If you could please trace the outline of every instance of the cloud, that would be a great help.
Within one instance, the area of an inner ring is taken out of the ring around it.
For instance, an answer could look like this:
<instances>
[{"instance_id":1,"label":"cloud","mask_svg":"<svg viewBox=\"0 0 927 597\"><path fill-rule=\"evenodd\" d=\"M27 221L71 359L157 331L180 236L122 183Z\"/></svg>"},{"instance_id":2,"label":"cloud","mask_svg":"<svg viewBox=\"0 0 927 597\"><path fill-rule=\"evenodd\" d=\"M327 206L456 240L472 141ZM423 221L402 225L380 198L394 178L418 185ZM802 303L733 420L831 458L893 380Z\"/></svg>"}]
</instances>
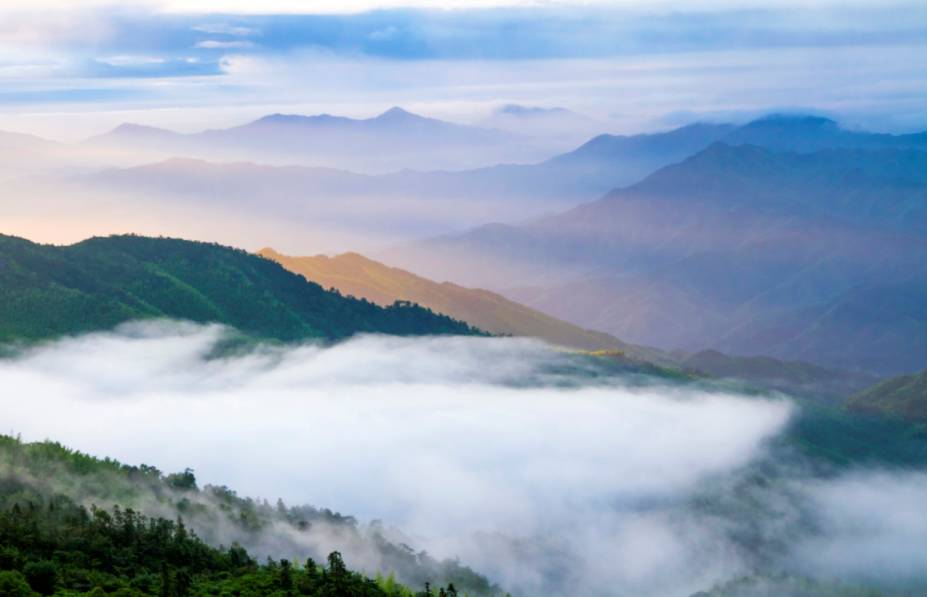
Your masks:
<instances>
[{"instance_id":1,"label":"cloud","mask_svg":"<svg viewBox=\"0 0 927 597\"><path fill-rule=\"evenodd\" d=\"M741 595L808 594L816 583L863 583L915 592L925 584L927 528L920 513L927 493L925 473L854 470L823 478L782 452L769 452L768 441L782 433L795 408L784 399L739 396L717 384L683 385L605 370L600 362L552 350L538 342L521 339L360 337L334 346L259 346L226 354L215 352L228 332L219 326L151 322L122 326L118 331L60 340L0 361L0 384L11 399L4 406L4 425L31 441L48 437L85 451L172 470L194 467L200 482L226 484L246 495L326 506L401 529L408 542L441 557L456 556L509 589L528 595L626 594L647 597L686 597L714 586L742 586ZM301 546L314 551L345 547L361 565L376 568L378 560L361 541L336 536L334 529L316 527L306 535L279 528L250 547L289 558ZM214 529L207 536L228 543L231 530ZM783 574L801 574L817 580L791 579Z\"/></svg>"},{"instance_id":2,"label":"cloud","mask_svg":"<svg viewBox=\"0 0 927 597\"><path fill-rule=\"evenodd\" d=\"M196 43L194 47L205 49L245 49L254 47L253 43L249 41L243 41L239 40L235 41L205 40Z\"/></svg>"},{"instance_id":3,"label":"cloud","mask_svg":"<svg viewBox=\"0 0 927 597\"><path fill-rule=\"evenodd\" d=\"M906 1L885 6L778 3L750 9L735 2L710 2L695 6L670 3L644 7L623 3L548 3L530 8L514 5L448 10L408 7L361 11L287 11L277 4L260 4L261 14L238 13L228 4L225 13L165 11L163 5L112 6L71 4L56 10L6 11L0 22L0 61L24 65L55 64L55 69L7 68L3 75L8 92L63 89L82 84L83 79L149 80L152 91L114 105L101 103L88 116L114 126L120 113L169 107L203 108L206 118L220 110L250 112L241 118L261 116L257 107L290 112L311 102L320 112L341 112L348 106L361 113L397 104L416 104L475 121L499 103L537 103L538 97L602 120L601 132L635 132L665 126L664 115L757 114L787 105L826 111L855 123L893 130L916 130L926 125L921 105L924 89L920 56L924 51L923 5ZM92 68L99 56L157 56L164 64ZM236 59L250 59L284 75L270 82L259 72L244 76L223 66ZM304 72L326 66L318 63L343 63L364 76L327 76L322 87ZM68 101L63 93L30 103L56 105L66 114ZM4 116L0 128L15 119L20 111ZM557 141L554 153L568 149ZM218 74L209 82L198 78Z\"/></svg>"},{"instance_id":4,"label":"cloud","mask_svg":"<svg viewBox=\"0 0 927 597\"><path fill-rule=\"evenodd\" d=\"M97 59L98 62L112 66L118 67L133 66L140 66L160 64L164 63L165 59L161 57L151 56L144 56L120 55L119 56L103 57Z\"/></svg>"},{"instance_id":5,"label":"cloud","mask_svg":"<svg viewBox=\"0 0 927 597\"><path fill-rule=\"evenodd\" d=\"M237 25L232 25L225 23L216 23L212 24L194 25L193 30L205 33L214 34L222 34L239 37L246 37L260 35L260 30L256 28Z\"/></svg>"},{"instance_id":6,"label":"cloud","mask_svg":"<svg viewBox=\"0 0 927 597\"><path fill-rule=\"evenodd\" d=\"M581 374L588 365L529 340L501 339L363 337L333 347L261 348L225 358L209 357L225 331L216 327L146 324L123 327L120 332L63 340L0 363L0 383L13 395L30 397L7 406L3 424L30 439L53 438L79 449L174 471L192 465L202 481L227 484L245 494L319 504L402 528L419 545L440 556L458 556L513 588L559 594L568 583L595 594L607 586L625 586L638 595L683 594L737 571L736 558L727 560L723 534L677 511L682 498L707 478L737 469L761 454L764 441L780 431L790 414L789 403L647 383L633 377L591 382ZM551 575L554 560L570 567Z\"/></svg>"},{"instance_id":7,"label":"cloud","mask_svg":"<svg viewBox=\"0 0 927 597\"><path fill-rule=\"evenodd\" d=\"M873 582L901 588L924 579L927 568L927 552L921 547L927 544L927 520L923 515L923 506L927 501L927 474L920 472L906 473L875 471L853 472L834 481L815 481L803 488L819 517L817 533L801 541L795 552L795 564L805 570L826 571L834 577L857 582Z\"/></svg>"}]
</instances>

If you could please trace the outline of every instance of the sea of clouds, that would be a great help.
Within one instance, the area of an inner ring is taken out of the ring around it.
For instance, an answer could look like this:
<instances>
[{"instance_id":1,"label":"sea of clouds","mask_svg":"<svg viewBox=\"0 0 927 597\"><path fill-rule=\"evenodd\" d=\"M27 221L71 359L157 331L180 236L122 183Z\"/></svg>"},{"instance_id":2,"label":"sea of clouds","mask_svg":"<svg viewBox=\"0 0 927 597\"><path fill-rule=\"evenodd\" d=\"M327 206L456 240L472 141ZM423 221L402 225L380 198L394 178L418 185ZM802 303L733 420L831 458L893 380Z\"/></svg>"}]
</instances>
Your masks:
<instances>
[{"instance_id":1,"label":"sea of clouds","mask_svg":"<svg viewBox=\"0 0 927 597\"><path fill-rule=\"evenodd\" d=\"M796 407L786 398L745 396L718 387L649 380L633 375L593 376L572 356L531 340L504 338L429 338L361 337L331 346L259 346L222 351L230 331L217 326L156 322L123 326L116 331L59 340L0 361L4 432L20 433L27 440L53 439L76 449L134 464L147 463L169 471L192 467L201 483L226 484L244 495L322 506L401 529L414 545L440 557L455 557L518 594L686 596L738 575L749 574L757 561L731 536L744 514L707 513L691 505L710 486L723 493L736 474L771 456L767 444L785 429ZM927 568L927 531L918 504L927 503L927 485L922 474L856 471L833 479L791 481L788 496L760 496L777 516L750 522L791 537L792 544L777 556L782 565L804 574L869 581L918 579ZM787 506L797 499L818 514L813 532L803 533L801 507Z\"/></svg>"}]
</instances>

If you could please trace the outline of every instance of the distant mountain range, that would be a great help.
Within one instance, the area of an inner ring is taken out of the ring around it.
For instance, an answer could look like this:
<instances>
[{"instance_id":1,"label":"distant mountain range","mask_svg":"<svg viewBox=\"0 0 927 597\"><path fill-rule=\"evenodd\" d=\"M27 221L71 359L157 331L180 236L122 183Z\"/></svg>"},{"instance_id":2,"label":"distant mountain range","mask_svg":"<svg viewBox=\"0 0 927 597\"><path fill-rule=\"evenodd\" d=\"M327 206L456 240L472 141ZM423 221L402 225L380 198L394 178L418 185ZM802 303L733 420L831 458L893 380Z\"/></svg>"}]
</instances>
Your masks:
<instances>
[{"instance_id":1,"label":"distant mountain range","mask_svg":"<svg viewBox=\"0 0 927 597\"><path fill-rule=\"evenodd\" d=\"M76 333L105 330L128 320L166 318L226 324L255 337L288 341L314 338L337 339L364 332L406 335L475 333L468 325L417 306L395 305L386 308L328 291L266 259L238 250L217 245L171 239L128 236L95 238L66 247L39 245L20 238L0 235L0 341L37 340Z\"/></svg>"},{"instance_id":2,"label":"distant mountain range","mask_svg":"<svg viewBox=\"0 0 927 597\"><path fill-rule=\"evenodd\" d=\"M409 168L463 168L509 160L537 159L543 154L525 138L497 130L457 124L417 115L397 107L371 118L357 119L325 114L312 116L289 114L272 114L243 125L188 134L129 123L121 125L108 133L86 140L88 146L147 153L154 157L193 157L217 161L244 160L275 164L302 164L314 166L337 167L365 172L384 172Z\"/></svg>"},{"instance_id":3,"label":"distant mountain range","mask_svg":"<svg viewBox=\"0 0 927 597\"><path fill-rule=\"evenodd\" d=\"M680 359L679 364L684 368L715 377L720 378L743 380L766 388L773 389L804 397L824 398L835 403L842 402L849 395L873 384L878 380L875 376L852 372L824 368L800 361L785 361L765 356L736 357L724 354L715 350L703 350Z\"/></svg>"},{"instance_id":4,"label":"distant mountain range","mask_svg":"<svg viewBox=\"0 0 927 597\"><path fill-rule=\"evenodd\" d=\"M739 356L763 354L781 359L810 361L827 368L868 370L884 375L920 369L925 365L925 237L927 233L927 134L891 135L848 130L825 118L779 115L742 125L695 124L664 133L629 136L600 135L572 152L532 165L506 165L459 171L404 171L372 176L334 169L209 162L184 159L69 178L65 184L37 190L35 199L4 206L0 217L42 222L68 210L131 221L135 214L167 213L165 233L199 235L206 217L220 238L247 238L241 245L275 239L276 247L289 253L358 250L431 279L490 290L585 329L600 330L630 343L689 351L711 348ZM297 145L328 126L340 136L353 129L385 139L407 129L442 127L446 125L395 110L373 119L271 116L241 127L193 135L233 148L241 137L243 146L257 150L279 137ZM162 134L127 127L119 135L156 137ZM43 201L48 196L70 197L50 210ZM64 228L81 219L68 214ZM401 244L425 236L431 241Z\"/></svg>"},{"instance_id":5,"label":"distant mountain range","mask_svg":"<svg viewBox=\"0 0 927 597\"><path fill-rule=\"evenodd\" d=\"M778 152L758 147L716 143L681 163L663 168L639 183L558 215L516 226L492 225L386 252L384 258L423 275L449 277L465 284L486 287L578 325L606 331L634 343L689 350L711 347L739 355L759 354L810 361L831 367L864 369L881 373L909 371L927 362L927 153L908 149L831 149L808 153ZM898 139L849 133L836 138Z\"/></svg>"},{"instance_id":6,"label":"distant mountain range","mask_svg":"<svg viewBox=\"0 0 927 597\"><path fill-rule=\"evenodd\" d=\"M346 295L365 299L383 306L388 306L399 300L410 301L465 322L493 334L535 337L559 346L588 350L619 350L628 356L659 363L671 362L669 356L652 349L629 345L610 335L581 328L507 299L498 294L480 289L467 288L448 282L438 283L397 268L392 268L353 252L335 256L290 257L266 247L259 254L326 288L334 288Z\"/></svg>"},{"instance_id":7,"label":"distant mountain range","mask_svg":"<svg viewBox=\"0 0 927 597\"><path fill-rule=\"evenodd\" d=\"M93 166L100 166L106 163L98 151L86 151L66 144L54 142L31 135L0 131L0 181L44 174L51 172L67 174L79 172Z\"/></svg>"},{"instance_id":8,"label":"distant mountain range","mask_svg":"<svg viewBox=\"0 0 927 597\"><path fill-rule=\"evenodd\" d=\"M541 140L547 140L551 148L560 147L550 153L559 153L566 147L575 147L608 128L609 124L562 107L549 107L515 104L506 104L497 108L487 117L480 122L481 126L487 127Z\"/></svg>"},{"instance_id":9,"label":"distant mountain range","mask_svg":"<svg viewBox=\"0 0 927 597\"><path fill-rule=\"evenodd\" d=\"M364 146L388 155L402 155L401 145L390 141L392 134L403 136L418 128L379 123L412 118L417 123L421 117L398 115L358 121L333 117L289 117L273 116L236 128L175 137L189 139L194 146L202 140L222 139L215 144L240 159L248 157L262 161L282 147L314 144L327 137L324 149L329 163L339 165L339 169L289 167L282 170L242 163L222 166L187 160L177 160L120 171L103 172L82 182L115 190L136 189L148 193L188 194L210 189L222 197L250 196L257 189L269 203L289 208L325 202L372 198L427 202L453 215L431 235L493 221L515 222L566 209L619 187L635 183L662 167L684 160L718 142L803 152L811 147L838 148L927 149L927 134L893 135L846 131L830 120L813 117L773 116L738 127L730 124L694 124L666 132L628 136L600 135L572 151L532 165L505 164L462 171L424 171L424 161L418 169L367 177L344 170L349 161L338 159L338 147L352 147L354 135L369 135L379 140L366 142ZM94 142L136 149L136 133L146 139L144 145L164 134L128 125ZM422 118L424 129L448 127L455 131L461 127ZM186 151L182 145L174 148L173 155L190 155L204 152ZM454 146L454 135L441 134L442 143ZM235 153L238 146L254 148L254 154ZM341 141L331 138L346 135ZM477 151L465 143L468 151Z\"/></svg>"}]
</instances>

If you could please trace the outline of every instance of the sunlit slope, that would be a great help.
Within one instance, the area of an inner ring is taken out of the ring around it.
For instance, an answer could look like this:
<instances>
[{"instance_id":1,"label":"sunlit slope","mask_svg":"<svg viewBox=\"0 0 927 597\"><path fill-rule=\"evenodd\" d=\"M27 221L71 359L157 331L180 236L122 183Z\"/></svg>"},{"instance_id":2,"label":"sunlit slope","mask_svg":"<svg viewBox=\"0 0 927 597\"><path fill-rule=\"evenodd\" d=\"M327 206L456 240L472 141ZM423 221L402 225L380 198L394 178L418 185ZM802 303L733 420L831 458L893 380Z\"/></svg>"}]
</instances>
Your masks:
<instances>
[{"instance_id":1,"label":"sunlit slope","mask_svg":"<svg viewBox=\"0 0 927 597\"><path fill-rule=\"evenodd\" d=\"M467 322L491 333L539 338L561 346L584 349L619 349L631 354L645 355L647 349L631 346L610 335L581 328L510 300L487 290L467 288L448 282L439 283L367 258L357 253L347 253L336 256L289 257L266 247L258 254L278 262L288 269L326 288L335 288L344 294L366 299L380 305L388 305L397 300L407 300Z\"/></svg>"},{"instance_id":2,"label":"sunlit slope","mask_svg":"<svg viewBox=\"0 0 927 597\"><path fill-rule=\"evenodd\" d=\"M289 272L272 261L230 247L175 239L122 236L94 238L69 246L40 245L21 238L0 235L0 340L39 339L110 328L129 319L168 318L227 324L254 336L288 341L310 338L338 339L362 332L408 335L419 334L467 334L473 331L465 324L416 306L391 306L386 308L328 291Z\"/></svg>"}]
</instances>

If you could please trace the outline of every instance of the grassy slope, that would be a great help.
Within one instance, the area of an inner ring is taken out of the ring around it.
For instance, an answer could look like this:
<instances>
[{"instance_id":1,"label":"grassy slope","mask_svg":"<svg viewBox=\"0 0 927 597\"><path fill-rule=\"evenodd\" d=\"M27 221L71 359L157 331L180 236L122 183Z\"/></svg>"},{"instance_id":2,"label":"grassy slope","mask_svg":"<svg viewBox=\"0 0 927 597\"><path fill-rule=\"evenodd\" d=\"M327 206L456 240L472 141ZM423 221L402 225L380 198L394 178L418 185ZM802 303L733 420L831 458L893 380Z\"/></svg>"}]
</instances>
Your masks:
<instances>
[{"instance_id":1,"label":"grassy slope","mask_svg":"<svg viewBox=\"0 0 927 597\"><path fill-rule=\"evenodd\" d=\"M248 334L285 341L312 338L338 339L360 332L399 334L467 334L475 332L465 324L416 306L392 306L385 308L328 291L289 272L273 262L245 252L218 245L172 239L129 236L94 238L66 247L40 245L18 238L0 235L0 340L23 339L31 340L109 328L131 319L165 317L228 324Z\"/></svg>"},{"instance_id":2,"label":"grassy slope","mask_svg":"<svg viewBox=\"0 0 927 597\"><path fill-rule=\"evenodd\" d=\"M663 360L653 351L627 344L608 334L584 329L507 299L488 290L467 288L448 282L438 283L398 268L393 268L355 253L347 253L337 256L289 257L268 248L261 250L260 254L279 263L288 269L324 286L334 288L345 294L366 299L381 305L388 305L397 300L409 300L461 320L492 333L519 336L536 337L561 346L586 350L617 349L633 355L659 362Z\"/></svg>"},{"instance_id":3,"label":"grassy slope","mask_svg":"<svg viewBox=\"0 0 927 597\"><path fill-rule=\"evenodd\" d=\"M859 412L887 415L922 424L927 423L927 369L916 374L894 377L860 392L849 399L847 404L850 409Z\"/></svg>"}]
</instances>

